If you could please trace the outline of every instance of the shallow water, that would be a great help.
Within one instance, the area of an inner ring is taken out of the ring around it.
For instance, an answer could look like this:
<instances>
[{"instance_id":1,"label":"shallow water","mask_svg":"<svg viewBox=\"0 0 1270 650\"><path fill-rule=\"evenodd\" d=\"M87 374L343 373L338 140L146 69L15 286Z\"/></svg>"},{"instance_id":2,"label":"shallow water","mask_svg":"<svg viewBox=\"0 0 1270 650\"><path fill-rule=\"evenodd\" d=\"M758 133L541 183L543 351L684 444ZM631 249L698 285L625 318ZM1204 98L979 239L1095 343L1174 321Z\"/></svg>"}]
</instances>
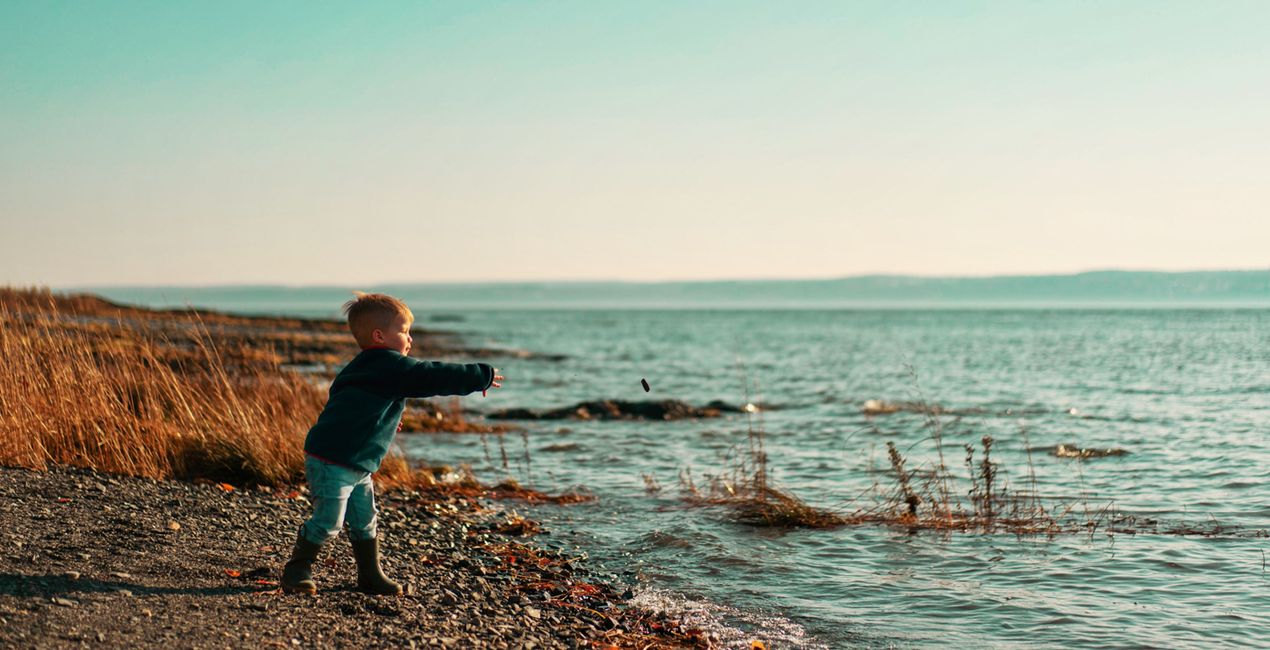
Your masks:
<instances>
[{"instance_id":1,"label":"shallow water","mask_svg":"<svg viewBox=\"0 0 1270 650\"><path fill-rule=\"evenodd\" d=\"M571 355L563 362L507 361L508 388L490 398L465 402L477 409L559 406L596 398L746 401L745 378L760 388L748 398L777 407L761 415L774 481L818 506L841 506L887 474L884 444L893 440L916 468L937 461L921 414L903 413L867 418L860 411L866 400L925 401L974 414L944 417L946 452L954 472L964 475L962 444L991 434L1003 478L1020 482L1028 464L1022 430L1030 437L1038 490L1095 511L1113 500L1115 510L1170 522L1270 529L1270 311L1133 311L1021 310L1017 311L498 311L469 313L461 328L481 343ZM646 590L644 599L732 629L720 633L740 645L755 637L774 638L783 647L930 647L951 642L963 645L1197 646L1270 644L1270 581L1263 566L1266 538L1104 534L1019 539L1012 535L920 532L871 527L818 531L767 531L729 522L724 512L682 507L675 476L685 467L698 476L725 468L724 454L746 441L749 421L737 414L726 419L673 422L529 422L529 474L534 482L558 489L583 484L601 497L597 504L540 510L559 544L579 548ZM407 439L412 453L467 462L496 474L477 440L456 435ZM1128 455L1082 460L1053 457L1041 450L1060 444L1128 450ZM657 477L663 492L645 494L644 473ZM513 458L524 451L519 437L505 441ZM511 472L525 478L524 458Z\"/></svg>"},{"instance_id":2,"label":"shallow water","mask_svg":"<svg viewBox=\"0 0 1270 650\"><path fill-rule=\"evenodd\" d=\"M964 477L962 445L991 434L1001 477L1020 486L1028 469L1026 430L1039 492L1093 512L1113 501L1115 510L1174 523L1213 524L1256 530L1270 528L1270 310L1021 310L679 310L463 311L461 321L439 324L469 334L469 343L565 354L566 361L507 359L499 364L508 378L506 389L463 401L472 410L557 407L591 399L763 402L776 408L761 415L773 481L817 506L847 508L876 481L889 486L886 441L905 451L910 468L931 466L938 459L921 414L903 412L869 419L861 411L866 400L925 401L972 414L942 416L948 465ZM554 491L582 484L600 497L595 503L533 510L553 532L541 541L586 553L621 581L634 584L646 604L683 612L741 648L753 637L774 641L771 647L989 647L1038 646L1157 647L1270 646L1270 541L1263 537L1071 534L1048 538L995 534L916 532L884 527L781 531L733 524L722 510L687 508L677 497L677 474L686 468L699 477L725 469L727 452L745 443L751 422L738 413L724 419L669 422L527 422L527 443L514 434L503 441L514 464L502 470L495 439L488 456L479 435L418 435L400 439L407 453L449 463L467 462L488 479L508 473ZM1058 458L1043 451L1059 444L1128 450L1128 455L1086 459ZM665 489L649 495L641 474L653 475Z\"/></svg>"}]
</instances>

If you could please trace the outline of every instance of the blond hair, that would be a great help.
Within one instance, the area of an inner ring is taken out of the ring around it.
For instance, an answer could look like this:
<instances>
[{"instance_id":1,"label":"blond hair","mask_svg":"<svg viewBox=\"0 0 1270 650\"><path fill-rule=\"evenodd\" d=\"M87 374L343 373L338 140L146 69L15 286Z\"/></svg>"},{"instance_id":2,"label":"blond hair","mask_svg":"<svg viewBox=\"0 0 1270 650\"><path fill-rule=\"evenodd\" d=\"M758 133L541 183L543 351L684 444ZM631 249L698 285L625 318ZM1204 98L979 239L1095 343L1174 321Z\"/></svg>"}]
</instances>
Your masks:
<instances>
[{"instance_id":1,"label":"blond hair","mask_svg":"<svg viewBox=\"0 0 1270 650\"><path fill-rule=\"evenodd\" d=\"M359 345L363 347L368 347L373 344L372 336L375 329L388 329L396 317L403 316L409 324L413 322L414 315L403 301L388 294L353 291L355 298L343 304L343 312L347 317L349 328Z\"/></svg>"}]
</instances>

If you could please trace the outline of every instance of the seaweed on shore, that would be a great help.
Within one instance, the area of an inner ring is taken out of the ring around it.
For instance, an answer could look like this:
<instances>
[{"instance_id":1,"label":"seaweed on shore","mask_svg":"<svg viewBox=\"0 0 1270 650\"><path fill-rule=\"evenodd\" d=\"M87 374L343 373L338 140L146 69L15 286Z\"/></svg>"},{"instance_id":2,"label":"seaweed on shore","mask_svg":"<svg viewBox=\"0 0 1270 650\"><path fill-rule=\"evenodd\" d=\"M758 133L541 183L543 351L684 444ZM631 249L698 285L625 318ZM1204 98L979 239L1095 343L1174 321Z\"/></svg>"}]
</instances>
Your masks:
<instances>
[{"instance_id":1,"label":"seaweed on shore","mask_svg":"<svg viewBox=\"0 0 1270 650\"><path fill-rule=\"evenodd\" d=\"M407 399L407 407L402 416L401 429L402 433L503 433L515 430L511 426L500 424L489 424L467 418L458 398L452 398L444 406L435 400L423 399Z\"/></svg>"},{"instance_id":2,"label":"seaweed on shore","mask_svg":"<svg viewBox=\"0 0 1270 650\"><path fill-rule=\"evenodd\" d=\"M522 485L514 479L507 478L493 485L483 484L466 464L456 469L447 465L433 466L411 466L402 456L394 454L387 457L374 477L378 488L385 490L406 490L416 492L422 497L433 495L444 497L459 496L474 499L519 500L528 503L549 503L565 505L595 501L594 495L579 488L558 494L551 494Z\"/></svg>"},{"instance_id":3,"label":"seaweed on shore","mask_svg":"<svg viewBox=\"0 0 1270 650\"><path fill-rule=\"evenodd\" d=\"M618 593L612 585L579 579L570 569L580 558L573 558L515 541L509 540L486 544L483 549L499 561L498 569L508 574L519 592L525 596L531 596L543 607L569 611L588 620L599 635L592 648L692 648L713 647L703 630L684 625L666 614L642 608L622 607L617 604L633 596L632 592Z\"/></svg>"}]
</instances>

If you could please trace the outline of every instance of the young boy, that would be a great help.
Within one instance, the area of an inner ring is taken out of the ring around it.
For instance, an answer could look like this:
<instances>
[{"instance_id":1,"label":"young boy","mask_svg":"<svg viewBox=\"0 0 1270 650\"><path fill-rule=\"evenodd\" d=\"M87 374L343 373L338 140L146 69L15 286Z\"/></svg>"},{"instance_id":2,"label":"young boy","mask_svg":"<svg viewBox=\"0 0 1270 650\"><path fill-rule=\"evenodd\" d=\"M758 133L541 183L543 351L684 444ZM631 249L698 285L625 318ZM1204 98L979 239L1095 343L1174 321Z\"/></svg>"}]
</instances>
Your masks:
<instances>
[{"instance_id":1,"label":"young boy","mask_svg":"<svg viewBox=\"0 0 1270 650\"><path fill-rule=\"evenodd\" d=\"M334 379L326 406L305 439L305 469L313 505L313 515L301 526L293 552L282 573L282 587L286 592L317 593L310 569L324 543L336 537L346 522L358 570L357 588L376 595L401 595L401 586L383 575L379 563L376 511L371 474L376 471L394 439L404 408L405 398L465 394L501 387L502 376L488 364L453 364L417 361L406 356L411 348L413 314L401 300L384 294L355 293L356 298L344 304L350 330L362 350Z\"/></svg>"}]
</instances>

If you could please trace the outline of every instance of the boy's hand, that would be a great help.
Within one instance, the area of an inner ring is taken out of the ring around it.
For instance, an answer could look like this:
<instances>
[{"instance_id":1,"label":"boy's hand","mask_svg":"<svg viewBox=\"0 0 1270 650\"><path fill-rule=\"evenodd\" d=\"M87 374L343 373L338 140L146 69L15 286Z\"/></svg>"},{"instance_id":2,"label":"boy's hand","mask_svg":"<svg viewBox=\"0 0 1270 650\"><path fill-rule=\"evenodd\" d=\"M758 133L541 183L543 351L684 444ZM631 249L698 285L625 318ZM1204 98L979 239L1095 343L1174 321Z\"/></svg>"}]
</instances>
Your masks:
<instances>
[{"instance_id":1,"label":"boy's hand","mask_svg":"<svg viewBox=\"0 0 1270 650\"><path fill-rule=\"evenodd\" d=\"M490 386L492 388L501 388L502 384L500 383L506 378L498 373L500 369L494 368L493 371L494 374L492 382ZM487 390L483 390L482 395L483 397L487 395Z\"/></svg>"}]
</instances>

